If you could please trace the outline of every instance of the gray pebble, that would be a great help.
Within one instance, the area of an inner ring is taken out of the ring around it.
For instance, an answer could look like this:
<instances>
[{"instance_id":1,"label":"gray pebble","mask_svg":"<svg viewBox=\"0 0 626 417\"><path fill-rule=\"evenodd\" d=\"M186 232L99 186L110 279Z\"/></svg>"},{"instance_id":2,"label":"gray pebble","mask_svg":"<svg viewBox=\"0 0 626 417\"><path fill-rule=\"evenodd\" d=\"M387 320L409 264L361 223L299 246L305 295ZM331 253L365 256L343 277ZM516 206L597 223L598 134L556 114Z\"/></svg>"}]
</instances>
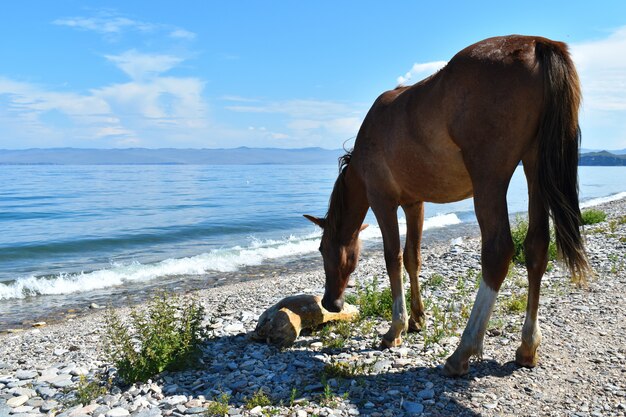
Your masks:
<instances>
[{"instance_id":1,"label":"gray pebble","mask_svg":"<svg viewBox=\"0 0 626 417\"><path fill-rule=\"evenodd\" d=\"M408 413L413 414L419 414L423 412L424 411L424 407L421 403L406 401L404 401L402 405L403 409Z\"/></svg>"},{"instance_id":2,"label":"gray pebble","mask_svg":"<svg viewBox=\"0 0 626 417\"><path fill-rule=\"evenodd\" d=\"M20 370L15 373L15 377L21 380L28 380L36 378L40 374L36 371L32 370Z\"/></svg>"}]
</instances>

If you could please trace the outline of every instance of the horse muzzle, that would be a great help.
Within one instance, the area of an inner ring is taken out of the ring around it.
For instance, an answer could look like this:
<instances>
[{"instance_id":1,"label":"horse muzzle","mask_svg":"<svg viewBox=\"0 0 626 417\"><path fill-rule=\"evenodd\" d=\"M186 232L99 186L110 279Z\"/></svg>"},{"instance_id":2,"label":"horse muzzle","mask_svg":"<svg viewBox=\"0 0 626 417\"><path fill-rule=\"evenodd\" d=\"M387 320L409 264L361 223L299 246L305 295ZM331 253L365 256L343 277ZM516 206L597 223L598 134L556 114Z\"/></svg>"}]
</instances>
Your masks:
<instances>
[{"instance_id":1,"label":"horse muzzle","mask_svg":"<svg viewBox=\"0 0 626 417\"><path fill-rule=\"evenodd\" d=\"M322 300L322 307L323 307L330 312L336 313L341 311L343 308L344 302L343 297L339 298L329 297L325 294Z\"/></svg>"}]
</instances>

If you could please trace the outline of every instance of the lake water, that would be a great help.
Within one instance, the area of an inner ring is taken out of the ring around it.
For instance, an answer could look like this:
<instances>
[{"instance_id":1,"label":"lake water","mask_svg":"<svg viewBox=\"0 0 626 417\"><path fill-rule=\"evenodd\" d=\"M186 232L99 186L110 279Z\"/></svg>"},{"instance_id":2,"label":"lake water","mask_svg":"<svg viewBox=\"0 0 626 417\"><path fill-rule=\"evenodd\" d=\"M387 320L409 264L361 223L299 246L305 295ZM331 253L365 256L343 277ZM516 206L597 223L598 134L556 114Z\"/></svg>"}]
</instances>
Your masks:
<instances>
[{"instance_id":1,"label":"lake water","mask_svg":"<svg viewBox=\"0 0 626 417\"><path fill-rule=\"evenodd\" d=\"M298 259L317 257L320 232L301 216L305 213L323 216L337 174L336 166L167 166L133 166L0 166L0 326L7 324L18 309L44 311L42 306L57 305L74 297L105 299L107 295L137 291L169 282L187 283L192 287L211 285L227 276L231 278L243 273L253 277L255 267L270 270ZM579 171L581 200L591 205L602 200L626 196L626 167L581 167ZM452 204L427 204L425 227L433 232L454 224L475 222L472 199ZM525 179L519 167L511 182L508 199L510 213L526 211L527 199ZM366 221L373 225L361 234L364 240L376 241L381 235L370 212Z\"/></svg>"}]
</instances>

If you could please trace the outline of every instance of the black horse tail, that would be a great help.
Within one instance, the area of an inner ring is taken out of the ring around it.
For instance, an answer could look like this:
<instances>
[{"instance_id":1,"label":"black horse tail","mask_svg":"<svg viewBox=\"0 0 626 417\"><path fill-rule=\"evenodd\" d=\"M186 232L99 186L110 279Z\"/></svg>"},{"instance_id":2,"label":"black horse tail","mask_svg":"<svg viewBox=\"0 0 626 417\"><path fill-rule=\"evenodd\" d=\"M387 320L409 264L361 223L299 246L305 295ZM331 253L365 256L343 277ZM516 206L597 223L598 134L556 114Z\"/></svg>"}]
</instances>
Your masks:
<instances>
[{"instance_id":1,"label":"black horse tail","mask_svg":"<svg viewBox=\"0 0 626 417\"><path fill-rule=\"evenodd\" d=\"M569 267L574 281L584 282L591 271L580 230L582 222L578 196L578 163L581 134L578 122L578 115L581 99L580 84L576 70L564 43L542 40L537 42L535 50L537 60L543 73L544 93L544 107L538 130L539 148L538 180L543 201L550 213L555 227L557 248L565 263Z\"/></svg>"}]
</instances>

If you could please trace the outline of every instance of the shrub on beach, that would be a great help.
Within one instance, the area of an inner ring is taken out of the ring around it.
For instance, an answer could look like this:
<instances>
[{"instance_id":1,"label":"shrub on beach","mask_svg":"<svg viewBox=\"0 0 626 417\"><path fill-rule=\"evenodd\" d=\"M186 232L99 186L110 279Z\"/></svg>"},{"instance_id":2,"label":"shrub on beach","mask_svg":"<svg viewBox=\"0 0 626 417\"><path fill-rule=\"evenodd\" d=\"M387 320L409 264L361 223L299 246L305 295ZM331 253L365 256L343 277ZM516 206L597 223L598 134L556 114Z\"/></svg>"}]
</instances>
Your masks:
<instances>
[{"instance_id":1,"label":"shrub on beach","mask_svg":"<svg viewBox=\"0 0 626 417\"><path fill-rule=\"evenodd\" d=\"M513 262L520 265L525 265L525 258L524 243L528 230L528 219L518 215L516 218L515 223L511 229L511 233L514 246ZM554 229L550 227L550 241L548 249L548 260L555 260L557 256L557 248L554 233Z\"/></svg>"},{"instance_id":2,"label":"shrub on beach","mask_svg":"<svg viewBox=\"0 0 626 417\"><path fill-rule=\"evenodd\" d=\"M201 343L207 332L201 325L204 315L204 309L198 301L162 292L151 299L145 312L133 309L130 314L128 323L124 323L114 311L109 310L105 320L106 350L108 357L117 367L119 377L127 383L146 380L152 376L165 370L178 370L194 365L199 356Z\"/></svg>"},{"instance_id":3,"label":"shrub on beach","mask_svg":"<svg viewBox=\"0 0 626 417\"><path fill-rule=\"evenodd\" d=\"M590 225L602 222L606 220L607 215L604 211L597 209L588 209L581 212L582 217L582 221L583 225Z\"/></svg>"},{"instance_id":4,"label":"shrub on beach","mask_svg":"<svg viewBox=\"0 0 626 417\"><path fill-rule=\"evenodd\" d=\"M375 276L369 284L361 285L357 286L356 295L347 295L345 300L349 303L355 305L359 308L359 314L360 318L372 318L381 317L390 320L391 316L393 302L390 287L379 288L379 282Z\"/></svg>"}]
</instances>

